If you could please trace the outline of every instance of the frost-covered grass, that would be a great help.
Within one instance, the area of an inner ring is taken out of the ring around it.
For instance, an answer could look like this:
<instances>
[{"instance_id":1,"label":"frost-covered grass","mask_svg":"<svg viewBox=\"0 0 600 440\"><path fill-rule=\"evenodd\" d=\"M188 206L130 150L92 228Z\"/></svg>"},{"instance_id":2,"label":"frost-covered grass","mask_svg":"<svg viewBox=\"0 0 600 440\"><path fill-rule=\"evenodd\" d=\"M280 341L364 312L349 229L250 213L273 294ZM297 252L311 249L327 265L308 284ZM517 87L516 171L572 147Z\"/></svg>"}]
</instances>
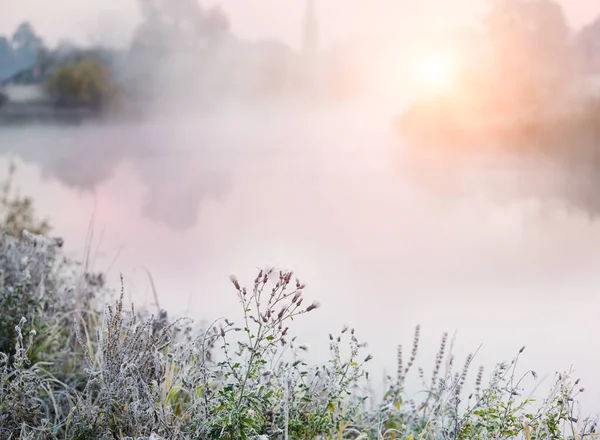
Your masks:
<instances>
[{"instance_id":1,"label":"frost-covered grass","mask_svg":"<svg viewBox=\"0 0 600 440\"><path fill-rule=\"evenodd\" d=\"M114 293L105 287L102 275L86 273L83 266L64 259L60 251L61 241L24 233L22 242L5 234L0 245L0 439L119 439L132 438L199 439L537 439L593 438L595 422L576 413L576 400L582 386L567 374L558 374L552 388L536 402L521 394L536 381L535 371L517 375L517 362L522 350L512 362L498 364L489 374L473 366L477 356L470 356L456 367L447 335L443 336L430 377L415 367L420 335L418 327L407 357L399 346L396 377L388 379L388 390L381 401L373 401L365 365L372 359L353 329L343 328L338 335L324 335L330 342L330 358L321 365L309 365L302 359L307 348L294 337L293 322L308 313L318 313L318 303L308 299L303 283L288 272L261 270L247 288L234 277L232 293L237 295L242 312L239 322L219 318L203 329L187 319L171 320L164 311L154 316L123 302L124 292ZM413 396L407 395L404 385L417 379L423 382L423 392Z\"/></svg>"}]
</instances>

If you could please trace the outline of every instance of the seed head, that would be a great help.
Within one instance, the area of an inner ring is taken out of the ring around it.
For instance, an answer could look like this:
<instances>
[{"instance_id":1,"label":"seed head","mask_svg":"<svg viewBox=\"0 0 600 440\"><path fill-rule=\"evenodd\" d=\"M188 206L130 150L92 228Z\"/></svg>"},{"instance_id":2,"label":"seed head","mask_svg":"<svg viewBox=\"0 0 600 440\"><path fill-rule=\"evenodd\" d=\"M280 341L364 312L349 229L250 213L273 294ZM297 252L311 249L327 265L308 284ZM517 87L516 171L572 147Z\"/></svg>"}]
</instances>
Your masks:
<instances>
[{"instance_id":1,"label":"seed head","mask_svg":"<svg viewBox=\"0 0 600 440\"><path fill-rule=\"evenodd\" d=\"M234 275L231 275L230 278L230 280L233 284L235 286L236 290L240 291L241 289L240 285L237 279Z\"/></svg>"},{"instance_id":2,"label":"seed head","mask_svg":"<svg viewBox=\"0 0 600 440\"><path fill-rule=\"evenodd\" d=\"M306 312L309 312L320 307L320 303L319 303L315 301L311 305L306 308Z\"/></svg>"}]
</instances>

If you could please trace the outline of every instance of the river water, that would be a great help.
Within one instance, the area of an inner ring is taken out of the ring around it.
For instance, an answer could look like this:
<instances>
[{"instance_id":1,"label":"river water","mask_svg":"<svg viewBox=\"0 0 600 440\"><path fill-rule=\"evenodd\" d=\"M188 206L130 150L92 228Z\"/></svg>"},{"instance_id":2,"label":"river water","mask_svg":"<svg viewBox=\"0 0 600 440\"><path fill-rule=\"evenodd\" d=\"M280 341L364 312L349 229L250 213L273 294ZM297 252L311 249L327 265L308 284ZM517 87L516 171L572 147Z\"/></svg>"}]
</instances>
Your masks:
<instances>
[{"instance_id":1,"label":"river water","mask_svg":"<svg viewBox=\"0 0 600 440\"><path fill-rule=\"evenodd\" d=\"M394 133L389 117L361 108L351 110L291 111L238 110L209 115L180 116L128 125L61 127L28 127L0 128L0 170L6 170L11 159L18 165L16 182L22 194L34 197L38 213L49 217L55 234L64 237L68 254L81 259L89 248L92 267L108 273L110 282L117 286L119 274L123 274L128 295L138 302L152 304L151 286L145 268L152 274L161 307L199 319L239 315L228 277L233 273L250 283L257 267L276 266L293 269L308 285L308 296L323 303L321 309L295 323L299 337L311 344L314 360L325 356L329 334L349 323L369 345L377 372L394 370L396 344L411 344L414 325L422 324L422 364L431 365L442 331L457 332L455 350L459 360L482 345L474 362L484 364L511 358L525 344L524 364L542 375L572 366L587 388L583 402L592 413L600 404L600 381L595 368L600 359L595 319L599 304L600 225L580 213L569 211L558 205L543 205L536 198L507 196L502 184L525 188L531 183L526 174L510 174L491 183L488 171L459 178L452 162L442 159L417 167L404 159L405 148ZM458 192L457 179L464 184Z\"/></svg>"}]
</instances>

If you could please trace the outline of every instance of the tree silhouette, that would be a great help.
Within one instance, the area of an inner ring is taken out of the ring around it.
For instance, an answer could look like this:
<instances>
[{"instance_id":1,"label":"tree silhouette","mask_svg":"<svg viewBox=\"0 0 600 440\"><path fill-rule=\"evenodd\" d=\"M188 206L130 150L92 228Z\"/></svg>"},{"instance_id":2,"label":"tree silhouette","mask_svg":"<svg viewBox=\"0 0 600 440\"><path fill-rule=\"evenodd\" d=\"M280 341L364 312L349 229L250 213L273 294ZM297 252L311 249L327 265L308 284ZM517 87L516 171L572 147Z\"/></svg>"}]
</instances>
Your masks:
<instances>
[{"instance_id":1,"label":"tree silhouette","mask_svg":"<svg viewBox=\"0 0 600 440\"><path fill-rule=\"evenodd\" d=\"M43 41L35 32L31 24L26 22L19 25L12 38L12 44L15 55L21 66L24 68L30 67L36 63L40 51L43 47Z\"/></svg>"}]
</instances>

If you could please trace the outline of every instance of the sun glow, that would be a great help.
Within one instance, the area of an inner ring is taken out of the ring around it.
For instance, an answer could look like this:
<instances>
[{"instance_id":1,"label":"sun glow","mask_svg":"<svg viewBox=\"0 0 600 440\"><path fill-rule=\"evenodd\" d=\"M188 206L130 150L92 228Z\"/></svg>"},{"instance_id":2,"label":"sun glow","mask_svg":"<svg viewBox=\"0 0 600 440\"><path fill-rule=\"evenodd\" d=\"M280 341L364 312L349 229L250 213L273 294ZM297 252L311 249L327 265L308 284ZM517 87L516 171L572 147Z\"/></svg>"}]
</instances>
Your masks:
<instances>
[{"instance_id":1,"label":"sun glow","mask_svg":"<svg viewBox=\"0 0 600 440\"><path fill-rule=\"evenodd\" d=\"M447 54L431 52L418 56L413 63L413 80L417 88L420 92L428 94L440 94L450 92L455 84L458 73L458 68L457 64L453 58Z\"/></svg>"}]
</instances>

